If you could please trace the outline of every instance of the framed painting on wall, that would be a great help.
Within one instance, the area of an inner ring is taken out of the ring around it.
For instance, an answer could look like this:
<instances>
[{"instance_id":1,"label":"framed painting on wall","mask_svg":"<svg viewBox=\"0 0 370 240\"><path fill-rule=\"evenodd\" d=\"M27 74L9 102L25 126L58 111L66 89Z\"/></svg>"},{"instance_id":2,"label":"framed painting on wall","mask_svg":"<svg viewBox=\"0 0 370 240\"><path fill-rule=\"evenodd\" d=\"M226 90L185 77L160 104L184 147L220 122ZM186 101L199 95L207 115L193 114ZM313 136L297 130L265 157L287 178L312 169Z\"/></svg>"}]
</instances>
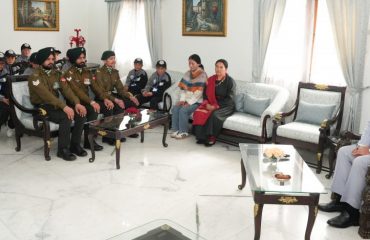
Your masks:
<instances>
[{"instance_id":1,"label":"framed painting on wall","mask_svg":"<svg viewBox=\"0 0 370 240\"><path fill-rule=\"evenodd\" d=\"M14 0L14 30L19 31L59 31L59 0Z\"/></svg>"},{"instance_id":2,"label":"framed painting on wall","mask_svg":"<svg viewBox=\"0 0 370 240\"><path fill-rule=\"evenodd\" d=\"M182 32L184 36L226 36L227 14L227 0L183 0L183 11Z\"/></svg>"}]
</instances>

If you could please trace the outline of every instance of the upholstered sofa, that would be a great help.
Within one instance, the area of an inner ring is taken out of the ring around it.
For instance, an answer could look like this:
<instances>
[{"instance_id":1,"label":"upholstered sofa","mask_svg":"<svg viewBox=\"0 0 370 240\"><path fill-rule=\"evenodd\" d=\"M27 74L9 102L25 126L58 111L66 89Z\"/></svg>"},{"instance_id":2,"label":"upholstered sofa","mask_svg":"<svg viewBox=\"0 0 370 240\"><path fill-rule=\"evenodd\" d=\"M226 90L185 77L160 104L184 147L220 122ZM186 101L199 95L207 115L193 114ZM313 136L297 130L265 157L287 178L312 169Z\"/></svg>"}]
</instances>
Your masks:
<instances>
[{"instance_id":1,"label":"upholstered sofa","mask_svg":"<svg viewBox=\"0 0 370 240\"><path fill-rule=\"evenodd\" d=\"M279 86L261 83L253 83L244 81L236 80L236 93L235 100L237 111L232 116L228 117L224 123L223 128L222 135L236 136L236 138L247 139L251 139L263 143L272 137L272 127L273 129L272 117L277 113L284 110L284 108L289 98L289 91ZM171 113L171 108L175 103L179 101L179 94L180 90L176 85L171 86L165 93L168 109ZM254 106L251 107L255 109L248 109L250 106L241 106L243 101L243 95L250 97L255 101L256 105L263 100L267 100L267 104L260 109L258 109ZM235 141L230 141L223 138L222 140L235 144Z\"/></svg>"}]
</instances>

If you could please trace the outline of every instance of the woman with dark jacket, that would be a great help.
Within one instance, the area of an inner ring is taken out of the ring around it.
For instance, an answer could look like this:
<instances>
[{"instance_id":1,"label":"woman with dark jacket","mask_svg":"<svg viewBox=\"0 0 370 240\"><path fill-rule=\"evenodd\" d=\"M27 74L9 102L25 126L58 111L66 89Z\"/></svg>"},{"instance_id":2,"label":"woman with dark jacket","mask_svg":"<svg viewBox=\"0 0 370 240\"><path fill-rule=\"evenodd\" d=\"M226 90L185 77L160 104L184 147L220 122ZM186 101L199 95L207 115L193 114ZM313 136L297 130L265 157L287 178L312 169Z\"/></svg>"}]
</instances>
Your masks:
<instances>
[{"instance_id":1,"label":"woman with dark jacket","mask_svg":"<svg viewBox=\"0 0 370 240\"><path fill-rule=\"evenodd\" d=\"M207 146L211 146L215 144L216 138L220 133L225 119L234 113L235 107L234 99L235 93L235 81L227 73L228 65L227 61L223 59L218 59L215 64L215 70L216 74L208 78L203 94L203 102L194 113L193 120L194 130L198 144L204 144Z\"/></svg>"}]
</instances>

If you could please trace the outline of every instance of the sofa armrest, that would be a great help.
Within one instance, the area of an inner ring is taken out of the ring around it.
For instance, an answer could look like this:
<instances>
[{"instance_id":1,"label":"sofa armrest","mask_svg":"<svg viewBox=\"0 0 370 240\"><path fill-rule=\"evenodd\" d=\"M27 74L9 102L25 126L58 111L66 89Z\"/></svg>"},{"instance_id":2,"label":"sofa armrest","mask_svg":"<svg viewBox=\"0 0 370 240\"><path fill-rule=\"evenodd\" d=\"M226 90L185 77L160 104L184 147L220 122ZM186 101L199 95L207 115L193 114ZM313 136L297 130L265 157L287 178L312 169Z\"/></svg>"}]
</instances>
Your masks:
<instances>
[{"instance_id":1,"label":"sofa armrest","mask_svg":"<svg viewBox=\"0 0 370 240\"><path fill-rule=\"evenodd\" d=\"M282 88L276 95L274 99L271 102L269 106L263 113L261 116L261 122L262 124L264 117L268 115L272 118L278 113L283 111L289 99L289 91L285 89Z\"/></svg>"},{"instance_id":2,"label":"sofa armrest","mask_svg":"<svg viewBox=\"0 0 370 240\"><path fill-rule=\"evenodd\" d=\"M171 110L172 106L176 104L179 100L180 96L180 88L176 85L178 84L174 84L166 90L163 96L163 101L165 105L166 109L167 112L171 112Z\"/></svg>"}]
</instances>

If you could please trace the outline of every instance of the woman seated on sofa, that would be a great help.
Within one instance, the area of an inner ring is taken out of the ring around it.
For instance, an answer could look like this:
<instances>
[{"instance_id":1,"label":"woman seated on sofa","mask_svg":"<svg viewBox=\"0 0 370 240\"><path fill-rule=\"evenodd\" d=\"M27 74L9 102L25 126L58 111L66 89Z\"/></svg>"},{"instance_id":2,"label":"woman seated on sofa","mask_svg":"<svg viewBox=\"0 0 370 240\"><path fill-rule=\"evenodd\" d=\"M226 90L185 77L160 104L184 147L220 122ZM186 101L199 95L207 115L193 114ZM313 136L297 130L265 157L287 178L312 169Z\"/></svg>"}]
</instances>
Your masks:
<instances>
[{"instance_id":1,"label":"woman seated on sofa","mask_svg":"<svg viewBox=\"0 0 370 240\"><path fill-rule=\"evenodd\" d=\"M178 85L181 90L180 93L180 99L172 109L172 126L173 132L170 136L177 139L182 139L188 137L188 128L189 118L191 115L197 108L202 101L202 96L204 87L207 80L207 76L203 69L200 67L201 63L201 59L197 54L193 54L188 58L189 69L181 80Z\"/></svg>"},{"instance_id":2,"label":"woman seated on sofa","mask_svg":"<svg viewBox=\"0 0 370 240\"><path fill-rule=\"evenodd\" d=\"M198 145L203 143L207 146L211 146L215 144L216 138L219 134L226 118L232 115L235 109L234 97L235 93L235 82L227 73L228 64L226 60L220 59L215 62L215 70L216 74L208 78L203 94L203 103L194 111L193 120L194 129Z\"/></svg>"}]
</instances>

